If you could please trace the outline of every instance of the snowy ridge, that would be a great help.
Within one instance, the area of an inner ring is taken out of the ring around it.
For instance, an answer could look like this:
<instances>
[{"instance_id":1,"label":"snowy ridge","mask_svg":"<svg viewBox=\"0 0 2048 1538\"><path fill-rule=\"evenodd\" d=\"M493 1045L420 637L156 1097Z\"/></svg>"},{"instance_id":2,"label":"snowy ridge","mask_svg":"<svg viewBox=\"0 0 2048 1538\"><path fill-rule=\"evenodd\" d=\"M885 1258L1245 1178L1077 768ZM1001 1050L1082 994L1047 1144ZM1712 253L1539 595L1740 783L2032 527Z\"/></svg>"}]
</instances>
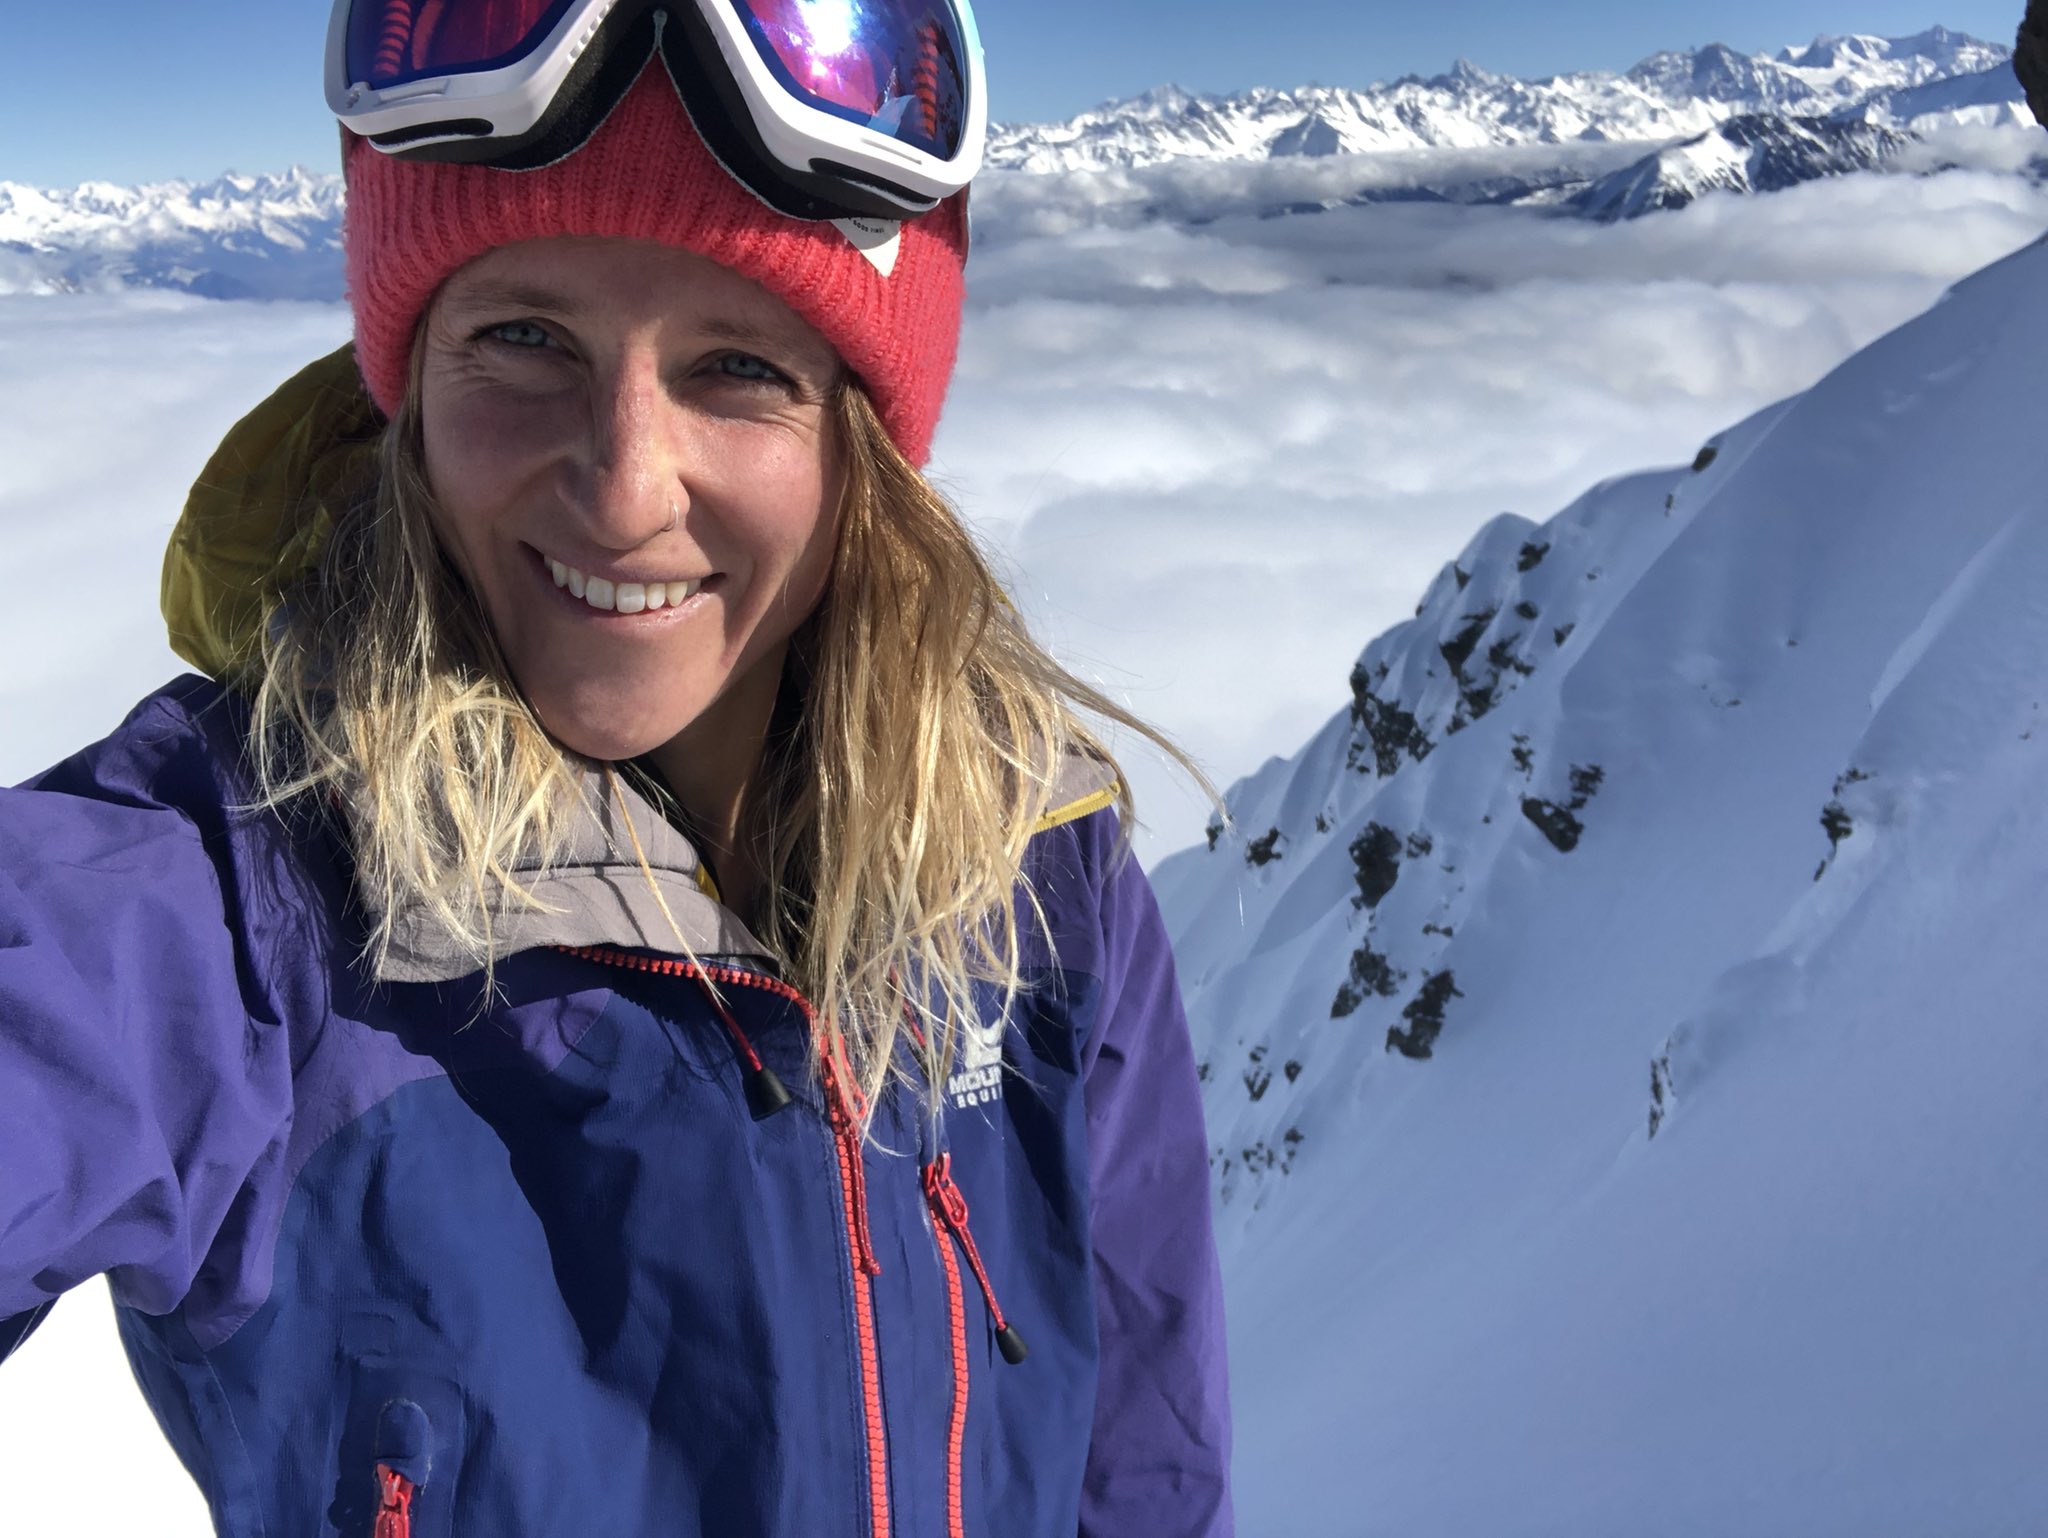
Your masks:
<instances>
[{"instance_id":1,"label":"snowy ridge","mask_svg":"<svg viewBox=\"0 0 2048 1538\"><path fill-rule=\"evenodd\" d=\"M278 175L227 175L209 183L174 182L131 188L96 182L57 192L0 181L0 293L90 291L129 287L172 288L215 298L333 299L341 293L340 221L344 195L340 177L296 168Z\"/></svg>"},{"instance_id":2,"label":"snowy ridge","mask_svg":"<svg viewBox=\"0 0 2048 1538\"><path fill-rule=\"evenodd\" d=\"M1585 72L1532 81L1492 74L1462 59L1449 73L1426 80L1413 76L1359 90L1316 86L1291 91L1259 89L1228 96L1195 95L1170 86L1102 106L1060 124L1000 126L992 135L988 159L992 167L1032 172L1128 169L1188 158L1236 160L1582 141L1641 143L1696 137L1729 118L1758 114L1807 117L1851 113L1910 89L1970 77L1974 96L1986 101L2018 101L2007 50L1939 27L1910 38L1823 37L1802 49L1750 57L1719 46L1656 54L1625 73Z\"/></svg>"},{"instance_id":3,"label":"snowy ridge","mask_svg":"<svg viewBox=\"0 0 2048 1538\"><path fill-rule=\"evenodd\" d=\"M2047 873L2048 488L2029 449L2048 339L2048 243L1995 265L1801 395L1718 435L1692 464L1607 482L1543 525L1503 514L1431 586L1416 617L1368 645L1328 726L1230 791L1234 826L1155 869L1204 1068L1232 1324L1246 1528L1308 1537L1556 1531L1668 1533L2024 1533L2048 1502L2033 1429L2048 1423L2048 1339L2036 1303L2048 1274L2048 1230L2026 1221L2048 1169L2038 1110L2048 1099L2048 949L2037 940Z\"/></svg>"},{"instance_id":4,"label":"snowy ridge","mask_svg":"<svg viewBox=\"0 0 2048 1538\"><path fill-rule=\"evenodd\" d=\"M1354 91L1321 87L1200 98L1168 86L1059 124L998 128L975 200L978 242L1101 223L1200 222L1246 214L1272 218L1387 201L1520 204L1608 220L1679 208L1708 191L1763 192L1850 170L1892 169L1900 148L1936 127L2027 121L2007 50L1938 28L1909 39L1823 38L1803 49L1749 58L1718 47L1656 55L1624 75L1578 74L1529 83L1461 63L1447 75ZM281 175L125 188L97 182L60 192L0 181L0 294L160 288L217 298L338 300L342 295L341 178L297 169Z\"/></svg>"},{"instance_id":5,"label":"snowy ridge","mask_svg":"<svg viewBox=\"0 0 2048 1538\"><path fill-rule=\"evenodd\" d=\"M1652 154L1624 170L1603 178L1571 199L1575 210L1609 221L1683 207L1709 192L1758 193L1778 191L1822 177L1883 169L1914 141L1910 135L1875 122L1805 117L1783 118L1747 114L1721 123L1707 133Z\"/></svg>"}]
</instances>

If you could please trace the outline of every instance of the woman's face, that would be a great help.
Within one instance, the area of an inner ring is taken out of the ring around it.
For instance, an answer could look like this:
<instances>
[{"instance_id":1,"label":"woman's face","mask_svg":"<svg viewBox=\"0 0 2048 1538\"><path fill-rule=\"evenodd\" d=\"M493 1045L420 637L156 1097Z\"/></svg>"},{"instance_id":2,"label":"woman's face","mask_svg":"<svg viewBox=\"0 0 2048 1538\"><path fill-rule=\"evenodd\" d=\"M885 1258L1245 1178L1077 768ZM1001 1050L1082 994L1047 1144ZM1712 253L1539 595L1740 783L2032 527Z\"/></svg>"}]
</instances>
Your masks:
<instances>
[{"instance_id":1,"label":"woman's face","mask_svg":"<svg viewBox=\"0 0 2048 1538\"><path fill-rule=\"evenodd\" d=\"M834 547L841 474L827 404L841 368L833 348L789 308L750 280L686 251L624 239L559 237L498 248L451 276L429 311L423 341L423 438L439 536L480 599L517 682L547 728L571 750L606 761L636 757L685 735L760 733L775 694L787 641L824 593Z\"/></svg>"}]
</instances>

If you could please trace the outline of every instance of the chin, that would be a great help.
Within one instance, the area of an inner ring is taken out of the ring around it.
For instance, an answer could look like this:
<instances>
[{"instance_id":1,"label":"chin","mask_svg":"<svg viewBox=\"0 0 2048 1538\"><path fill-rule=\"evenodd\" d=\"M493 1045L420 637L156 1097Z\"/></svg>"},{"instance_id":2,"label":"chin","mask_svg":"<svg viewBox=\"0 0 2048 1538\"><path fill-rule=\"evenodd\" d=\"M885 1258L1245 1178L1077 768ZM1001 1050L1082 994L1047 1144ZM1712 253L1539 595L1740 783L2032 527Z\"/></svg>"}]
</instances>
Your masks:
<instances>
[{"instance_id":1,"label":"chin","mask_svg":"<svg viewBox=\"0 0 2048 1538\"><path fill-rule=\"evenodd\" d=\"M536 714L551 735L568 750L589 759L612 762L636 759L674 738L697 713L672 700L652 701L636 691L623 692L605 687L571 686L528 690L528 697Z\"/></svg>"}]
</instances>

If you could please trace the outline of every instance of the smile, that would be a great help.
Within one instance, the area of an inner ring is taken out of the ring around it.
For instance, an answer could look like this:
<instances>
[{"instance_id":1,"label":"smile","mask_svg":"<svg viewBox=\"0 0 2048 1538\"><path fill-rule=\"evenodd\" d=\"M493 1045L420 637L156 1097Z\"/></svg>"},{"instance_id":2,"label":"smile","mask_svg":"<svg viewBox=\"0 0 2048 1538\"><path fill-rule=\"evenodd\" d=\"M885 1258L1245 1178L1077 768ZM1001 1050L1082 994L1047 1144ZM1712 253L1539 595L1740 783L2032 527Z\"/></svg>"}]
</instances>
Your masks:
<instances>
[{"instance_id":1,"label":"smile","mask_svg":"<svg viewBox=\"0 0 2048 1538\"><path fill-rule=\"evenodd\" d=\"M553 558L543 557L557 587L565 590L594 610L632 614L679 606L702 590L706 578L677 579L663 582L617 582L588 574Z\"/></svg>"}]
</instances>

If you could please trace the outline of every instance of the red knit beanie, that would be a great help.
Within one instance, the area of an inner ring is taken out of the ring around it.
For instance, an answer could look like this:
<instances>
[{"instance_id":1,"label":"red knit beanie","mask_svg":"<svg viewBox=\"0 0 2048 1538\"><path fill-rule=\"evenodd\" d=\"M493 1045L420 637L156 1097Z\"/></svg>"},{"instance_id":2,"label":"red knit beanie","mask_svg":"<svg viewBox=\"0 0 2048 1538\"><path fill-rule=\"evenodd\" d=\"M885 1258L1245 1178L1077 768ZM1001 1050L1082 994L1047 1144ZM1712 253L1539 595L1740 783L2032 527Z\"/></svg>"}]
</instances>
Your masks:
<instances>
[{"instance_id":1,"label":"red knit beanie","mask_svg":"<svg viewBox=\"0 0 2048 1538\"><path fill-rule=\"evenodd\" d=\"M925 464L956 354L964 290L966 235L963 193L896 230L872 220L861 245L837 223L793 220L768 208L720 167L699 137L663 67L653 62L595 135L569 158L543 169L515 172L475 166L399 161L354 138L345 149L347 276L359 363L372 398L389 417L405 395L417 322L441 283L466 263L500 245L553 235L615 236L660 242L707 257L761 284L817 330L863 382L894 441L911 464Z\"/></svg>"}]
</instances>

